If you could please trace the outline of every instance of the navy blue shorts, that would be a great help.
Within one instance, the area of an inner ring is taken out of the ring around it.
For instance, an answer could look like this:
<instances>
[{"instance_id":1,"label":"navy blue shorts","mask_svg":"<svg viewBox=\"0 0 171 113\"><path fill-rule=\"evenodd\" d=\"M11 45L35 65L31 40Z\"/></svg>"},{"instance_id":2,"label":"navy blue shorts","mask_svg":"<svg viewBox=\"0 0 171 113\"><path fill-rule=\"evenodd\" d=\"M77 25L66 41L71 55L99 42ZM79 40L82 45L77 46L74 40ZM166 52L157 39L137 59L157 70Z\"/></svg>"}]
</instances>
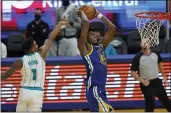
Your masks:
<instances>
[{"instance_id":1,"label":"navy blue shorts","mask_svg":"<svg viewBox=\"0 0 171 113\"><path fill-rule=\"evenodd\" d=\"M90 112L109 112L114 111L112 107L107 99L105 89L103 88L101 88L97 86L94 86L90 87L90 88L86 90L86 98L87 98L90 109Z\"/></svg>"}]
</instances>

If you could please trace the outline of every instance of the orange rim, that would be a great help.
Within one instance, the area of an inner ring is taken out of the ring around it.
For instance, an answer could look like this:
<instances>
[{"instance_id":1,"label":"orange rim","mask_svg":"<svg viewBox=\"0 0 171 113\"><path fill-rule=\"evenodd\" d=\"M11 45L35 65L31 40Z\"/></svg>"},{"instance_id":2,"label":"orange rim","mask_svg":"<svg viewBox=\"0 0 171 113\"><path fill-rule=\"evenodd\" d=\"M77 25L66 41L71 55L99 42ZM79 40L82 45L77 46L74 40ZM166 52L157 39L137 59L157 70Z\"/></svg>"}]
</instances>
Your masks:
<instances>
[{"instance_id":1,"label":"orange rim","mask_svg":"<svg viewBox=\"0 0 171 113\"><path fill-rule=\"evenodd\" d=\"M170 13L158 12L139 12L141 13L137 13L134 15L138 18L149 18L159 20L170 20L171 17L169 16L171 16Z\"/></svg>"}]
</instances>

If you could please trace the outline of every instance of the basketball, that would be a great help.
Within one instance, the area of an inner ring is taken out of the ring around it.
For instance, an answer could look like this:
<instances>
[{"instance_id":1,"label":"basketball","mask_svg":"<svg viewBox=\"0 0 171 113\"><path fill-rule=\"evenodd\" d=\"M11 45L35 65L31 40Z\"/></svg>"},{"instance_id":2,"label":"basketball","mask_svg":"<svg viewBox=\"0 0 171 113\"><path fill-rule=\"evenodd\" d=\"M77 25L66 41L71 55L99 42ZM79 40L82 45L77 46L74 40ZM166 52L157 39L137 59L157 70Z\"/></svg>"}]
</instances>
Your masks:
<instances>
[{"instance_id":1,"label":"basketball","mask_svg":"<svg viewBox=\"0 0 171 113\"><path fill-rule=\"evenodd\" d=\"M90 20L94 19L95 17L94 16L96 12L96 10L93 6L89 5L84 5L80 7L79 10L82 10L88 18Z\"/></svg>"}]
</instances>

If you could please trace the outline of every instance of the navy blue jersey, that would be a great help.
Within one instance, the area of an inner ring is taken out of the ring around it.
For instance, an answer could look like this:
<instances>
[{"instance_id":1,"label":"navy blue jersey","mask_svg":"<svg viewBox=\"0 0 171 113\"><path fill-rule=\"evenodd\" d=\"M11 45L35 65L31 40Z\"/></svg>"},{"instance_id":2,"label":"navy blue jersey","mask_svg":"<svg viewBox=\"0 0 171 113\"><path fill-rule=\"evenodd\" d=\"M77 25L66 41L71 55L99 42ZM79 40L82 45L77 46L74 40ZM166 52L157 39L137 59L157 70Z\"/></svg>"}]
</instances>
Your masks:
<instances>
[{"instance_id":1,"label":"navy blue jersey","mask_svg":"<svg viewBox=\"0 0 171 113\"><path fill-rule=\"evenodd\" d=\"M92 46L92 50L89 55L83 56L83 57L87 72L87 76L85 80L84 81L85 85L89 87L92 86L98 86L105 87L106 83L107 73L107 61L105 55L104 49L102 45L98 45L96 46Z\"/></svg>"}]
</instances>

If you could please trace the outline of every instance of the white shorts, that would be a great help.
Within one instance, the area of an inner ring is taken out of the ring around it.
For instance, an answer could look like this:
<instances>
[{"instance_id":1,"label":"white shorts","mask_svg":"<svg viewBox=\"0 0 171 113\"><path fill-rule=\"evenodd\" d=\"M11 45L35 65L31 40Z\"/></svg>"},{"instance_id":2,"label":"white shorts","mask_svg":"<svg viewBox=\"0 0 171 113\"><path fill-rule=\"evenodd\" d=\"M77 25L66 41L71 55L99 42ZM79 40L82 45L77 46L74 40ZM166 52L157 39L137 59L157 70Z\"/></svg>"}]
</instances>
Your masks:
<instances>
[{"instance_id":1,"label":"white shorts","mask_svg":"<svg viewBox=\"0 0 171 113\"><path fill-rule=\"evenodd\" d=\"M28 111L32 111L41 112L43 101L43 91L33 90L32 90L21 88L20 91L19 98L18 96L18 101L16 109L17 113L18 111L21 112Z\"/></svg>"}]
</instances>

